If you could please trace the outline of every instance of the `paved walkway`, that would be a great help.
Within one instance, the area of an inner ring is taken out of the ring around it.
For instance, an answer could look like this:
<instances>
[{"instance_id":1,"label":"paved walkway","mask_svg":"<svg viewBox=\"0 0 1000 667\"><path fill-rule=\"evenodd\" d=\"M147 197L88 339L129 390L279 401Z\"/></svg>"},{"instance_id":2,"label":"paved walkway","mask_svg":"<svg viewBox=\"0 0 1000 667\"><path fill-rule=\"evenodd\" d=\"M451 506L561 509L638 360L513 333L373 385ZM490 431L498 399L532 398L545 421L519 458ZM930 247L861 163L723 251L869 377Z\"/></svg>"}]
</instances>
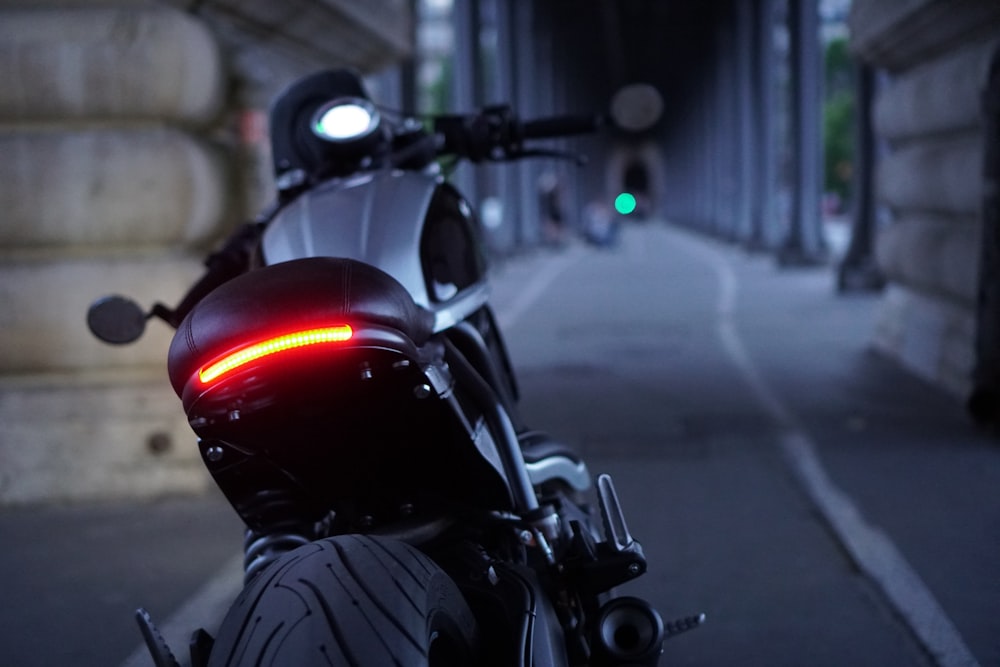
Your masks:
<instances>
[{"instance_id":1,"label":"paved walkway","mask_svg":"<svg viewBox=\"0 0 1000 667\"><path fill-rule=\"evenodd\" d=\"M868 350L879 298L875 295L837 296L830 267L779 270L771 259L657 224L628 227L618 247L604 252L577 247L499 269L495 302L507 320L512 355L521 371L525 407L533 421L580 444L594 463L627 475L626 493L637 497L634 519L667 568L651 586L660 604L678 615L696 610L677 608L677 597L704 608L716 623L667 647L681 664L1000 665L1000 443L973 430L957 399L922 382Z\"/></svg>"},{"instance_id":2,"label":"paved walkway","mask_svg":"<svg viewBox=\"0 0 1000 667\"><path fill-rule=\"evenodd\" d=\"M669 618L704 611L710 619L703 629L668 642L663 665L1000 665L1000 443L980 435L968 424L958 400L928 386L867 350L878 297L835 295L830 268L778 270L772 260L657 224L627 227L618 247L606 251L581 245L522 256L496 268L495 304L520 376L525 417L582 448L594 471L613 472L633 531L650 556L650 571L637 585ZM121 665L139 644L131 612L142 603L179 638L187 635L199 610L225 604L239 584L232 560L240 542L238 521L217 494L202 498L0 511L0 567L8 574L0 620L5 663L25 667L60 664Z\"/></svg>"}]
</instances>

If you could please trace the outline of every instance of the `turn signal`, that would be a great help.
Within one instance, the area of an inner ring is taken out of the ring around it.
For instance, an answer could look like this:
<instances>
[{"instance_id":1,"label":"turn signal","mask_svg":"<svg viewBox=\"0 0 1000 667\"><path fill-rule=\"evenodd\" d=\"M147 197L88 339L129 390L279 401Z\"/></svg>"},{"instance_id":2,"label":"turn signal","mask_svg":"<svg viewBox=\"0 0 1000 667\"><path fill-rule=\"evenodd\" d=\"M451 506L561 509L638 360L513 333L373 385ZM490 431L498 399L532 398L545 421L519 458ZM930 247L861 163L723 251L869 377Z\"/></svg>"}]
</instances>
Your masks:
<instances>
[{"instance_id":1,"label":"turn signal","mask_svg":"<svg viewBox=\"0 0 1000 667\"><path fill-rule=\"evenodd\" d=\"M344 342L352 338L353 330L349 325L312 329L278 336L244 347L199 370L199 378L203 384L209 383L221 376L260 358L293 349L320 344Z\"/></svg>"}]
</instances>

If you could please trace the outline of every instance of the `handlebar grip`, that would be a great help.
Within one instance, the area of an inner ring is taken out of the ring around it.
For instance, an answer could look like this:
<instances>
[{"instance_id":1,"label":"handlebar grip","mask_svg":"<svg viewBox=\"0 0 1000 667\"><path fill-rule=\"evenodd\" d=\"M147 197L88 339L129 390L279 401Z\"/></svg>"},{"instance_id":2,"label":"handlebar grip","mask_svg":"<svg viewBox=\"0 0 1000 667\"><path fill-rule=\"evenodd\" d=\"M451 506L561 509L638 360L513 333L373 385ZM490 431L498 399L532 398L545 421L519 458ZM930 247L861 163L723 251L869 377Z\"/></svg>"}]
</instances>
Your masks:
<instances>
[{"instance_id":1,"label":"handlebar grip","mask_svg":"<svg viewBox=\"0 0 1000 667\"><path fill-rule=\"evenodd\" d=\"M522 122L522 137L526 139L539 138L550 138L592 133L597 131L604 123L604 117L597 115L564 115Z\"/></svg>"}]
</instances>

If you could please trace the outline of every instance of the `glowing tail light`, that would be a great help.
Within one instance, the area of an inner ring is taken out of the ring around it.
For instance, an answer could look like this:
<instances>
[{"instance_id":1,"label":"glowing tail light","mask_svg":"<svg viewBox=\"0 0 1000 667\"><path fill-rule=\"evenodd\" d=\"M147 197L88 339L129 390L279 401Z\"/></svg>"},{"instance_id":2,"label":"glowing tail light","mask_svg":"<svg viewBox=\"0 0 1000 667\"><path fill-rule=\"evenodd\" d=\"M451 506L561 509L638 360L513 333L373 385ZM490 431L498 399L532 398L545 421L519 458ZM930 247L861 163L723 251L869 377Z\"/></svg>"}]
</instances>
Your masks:
<instances>
[{"instance_id":1,"label":"glowing tail light","mask_svg":"<svg viewBox=\"0 0 1000 667\"><path fill-rule=\"evenodd\" d=\"M240 349L199 370L199 379L206 384L257 359L292 349L321 344L343 342L352 338L353 330L349 325L313 329L286 334L262 341Z\"/></svg>"}]
</instances>

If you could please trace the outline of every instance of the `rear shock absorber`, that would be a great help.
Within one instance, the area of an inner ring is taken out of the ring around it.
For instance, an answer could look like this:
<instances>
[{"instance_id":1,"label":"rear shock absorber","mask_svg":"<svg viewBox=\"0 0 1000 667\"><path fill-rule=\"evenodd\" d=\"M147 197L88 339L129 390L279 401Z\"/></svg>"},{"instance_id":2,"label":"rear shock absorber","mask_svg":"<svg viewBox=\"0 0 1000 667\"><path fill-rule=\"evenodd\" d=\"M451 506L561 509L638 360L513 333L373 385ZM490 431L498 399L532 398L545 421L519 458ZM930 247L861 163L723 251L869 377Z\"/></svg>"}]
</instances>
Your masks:
<instances>
[{"instance_id":1,"label":"rear shock absorber","mask_svg":"<svg viewBox=\"0 0 1000 667\"><path fill-rule=\"evenodd\" d=\"M248 528L245 533L244 544L244 583L247 583L274 561L286 553L311 542L310 538L304 534L295 532L280 531L261 533Z\"/></svg>"},{"instance_id":2,"label":"rear shock absorber","mask_svg":"<svg viewBox=\"0 0 1000 667\"><path fill-rule=\"evenodd\" d=\"M318 527L314 524L305 523L295 517L300 517L300 508L294 496L286 489L265 489L258 491L242 505L241 516L252 517L244 537L244 581L248 582L269 565L284 554L310 542L315 539Z\"/></svg>"}]
</instances>

